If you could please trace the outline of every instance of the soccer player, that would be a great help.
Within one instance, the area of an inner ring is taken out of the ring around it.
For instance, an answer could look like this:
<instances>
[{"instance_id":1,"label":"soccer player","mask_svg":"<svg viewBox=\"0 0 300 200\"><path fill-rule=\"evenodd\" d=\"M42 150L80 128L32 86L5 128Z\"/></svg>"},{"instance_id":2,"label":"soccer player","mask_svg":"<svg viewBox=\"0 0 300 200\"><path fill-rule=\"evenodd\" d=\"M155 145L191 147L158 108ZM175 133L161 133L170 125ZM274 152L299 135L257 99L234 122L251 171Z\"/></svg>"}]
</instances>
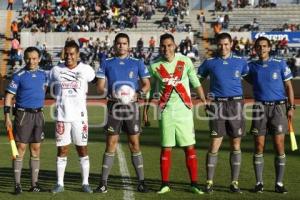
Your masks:
<instances>
[{"instance_id":1,"label":"soccer player","mask_svg":"<svg viewBox=\"0 0 300 200\"><path fill-rule=\"evenodd\" d=\"M45 93L47 78L46 72L38 68L41 55L40 51L34 47L28 47L24 53L24 58L26 66L14 74L11 81L6 90L4 107L5 123L6 129L12 128L12 123L10 117L12 103L12 99L15 98L14 119L14 137L16 142L19 155L16 159L13 160L13 165L15 181L15 194L22 194L21 180L21 173L23 165L23 160L27 145L29 143L30 151L31 186L29 190L31 192L40 192L41 188L38 184L38 177L40 166L40 153L41 143L44 138L44 116L42 111L44 104Z\"/></svg>"},{"instance_id":2,"label":"soccer player","mask_svg":"<svg viewBox=\"0 0 300 200\"><path fill-rule=\"evenodd\" d=\"M217 55L204 61L197 71L201 82L208 76L210 77L210 90L209 97L212 102L207 111L208 114L211 118L209 123L210 127L210 133L211 141L206 160L207 176L206 192L211 193L213 190L213 179L218 158L218 152L223 140L223 136L227 134L229 136L231 152L230 154L231 178L230 191L236 193L240 193L241 191L238 184L238 180L240 171L241 159L241 147L240 149L241 138L244 134L245 122L243 115L243 102L242 77L248 73L248 66L246 61L240 57L233 55L231 51L232 45L233 45L231 36L227 33L222 33L217 36Z\"/></svg>"},{"instance_id":3,"label":"soccer player","mask_svg":"<svg viewBox=\"0 0 300 200\"><path fill-rule=\"evenodd\" d=\"M88 82L94 81L95 75L93 68L88 65L79 62L79 47L75 41L70 41L65 44L64 51L64 55L65 63L52 68L49 76L51 87L54 91L54 96L56 99L56 135L57 157L57 185L53 188L52 193L64 192L64 179L65 169L67 164L68 146L72 141L75 144L78 155L80 158L80 163L82 179L82 192L91 193L93 192L88 183L90 164L87 150L88 134L88 119L86 105L86 95L88 88Z\"/></svg>"},{"instance_id":4,"label":"soccer player","mask_svg":"<svg viewBox=\"0 0 300 200\"><path fill-rule=\"evenodd\" d=\"M197 160L196 151L194 147L195 141L192 106L189 82L193 86L203 102L206 103L202 87L198 79L191 60L187 57L180 54L175 54L176 46L173 35L167 33L160 36L160 52L161 56L152 63L150 67L150 72L153 78L159 82L159 88L160 96L159 105L161 112L161 119L159 120L159 124L161 131L161 146L160 167L162 180L162 184L158 194L162 194L170 192L169 180L169 176L171 165L171 152L173 147L177 145L184 149L186 158L186 166L187 166L191 181L191 191L197 194L204 194L198 187L197 182Z\"/></svg>"},{"instance_id":5,"label":"soccer player","mask_svg":"<svg viewBox=\"0 0 300 200\"><path fill-rule=\"evenodd\" d=\"M295 108L293 87L291 82L292 74L290 69L283 60L276 59L270 56L271 47L271 43L269 39L265 37L259 37L255 42L254 46L259 59L249 62L249 74L247 77L253 85L253 90L255 101L253 108L253 118L250 132L254 135L255 146L255 150L253 158L253 162L256 178L255 192L263 192L263 179L262 177L264 165L264 157L263 157L266 133L272 135L276 155L274 161L276 178L275 187L275 192L280 193L288 193L283 184L283 178L286 161L286 158L284 144L285 135L288 126L287 119L293 117Z\"/></svg>"},{"instance_id":6,"label":"soccer player","mask_svg":"<svg viewBox=\"0 0 300 200\"><path fill-rule=\"evenodd\" d=\"M150 88L149 73L142 60L129 57L129 46L130 42L128 34L120 33L116 35L114 42L114 46L116 53L116 57L106 59L101 65L96 75L98 79L97 84L98 93L102 95L105 93L105 84L107 83L108 87L107 118L107 123L104 129L106 133L106 148L103 156L102 171L101 179L99 185L94 192L107 193L107 181L114 159L118 143L120 131L124 131L128 136L129 147L131 152L132 163L135 169L139 182L137 188L138 192L147 192L148 190L145 184L144 179L143 157L141 152L139 139L141 130L140 123L139 108L138 110L137 96L144 96ZM122 91L122 88L127 88L126 90ZM142 85L139 87L139 82Z\"/></svg>"}]
</instances>

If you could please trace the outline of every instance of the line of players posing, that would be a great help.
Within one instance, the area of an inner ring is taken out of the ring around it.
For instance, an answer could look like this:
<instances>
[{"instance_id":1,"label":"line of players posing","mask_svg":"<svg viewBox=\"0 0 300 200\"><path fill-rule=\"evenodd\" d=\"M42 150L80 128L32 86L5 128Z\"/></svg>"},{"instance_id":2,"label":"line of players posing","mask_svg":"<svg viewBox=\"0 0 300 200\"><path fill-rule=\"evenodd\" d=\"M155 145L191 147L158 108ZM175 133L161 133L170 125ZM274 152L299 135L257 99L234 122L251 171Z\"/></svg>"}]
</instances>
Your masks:
<instances>
[{"instance_id":1,"label":"line of players posing","mask_svg":"<svg viewBox=\"0 0 300 200\"><path fill-rule=\"evenodd\" d=\"M254 192L263 192L263 183L264 151L265 137L267 133L272 135L275 149L275 170L276 174L275 193L287 193L283 180L286 158L284 147L284 137L287 132L288 120L293 117L295 108L293 88L291 83L292 75L290 70L283 60L276 59L270 56L271 44L267 38L261 37L255 41L255 49L259 58L248 63L243 58L233 55L231 51L232 43L231 36L227 33L222 33L217 36L217 56L205 60L196 74L193 64L188 57L176 53L176 45L172 34L163 34L160 38L160 56L154 60L148 69L144 66L143 61L128 56L130 39L126 33L118 33L115 38L114 45L117 56L104 60L96 74L91 67L79 61L79 48L75 41L67 42L64 48L65 62L55 67L48 74L39 69L40 51L34 47L28 47L24 53L26 66L14 74L11 81L6 90L4 110L6 128L13 127L19 155L13 161L15 184L14 193L22 194L21 179L21 174L26 147L29 143L30 155L30 166L32 179L30 191L35 192L43 191L38 183L38 175L40 167L40 149L41 143L44 138L44 119L43 110L46 86L49 85L56 101L56 134L57 158L56 162L57 182L51 193L59 193L64 191L64 176L67 163L68 148L69 144L74 143L79 157L82 179L82 191L88 193L98 192L106 193L108 189L108 177L113 164L120 132L124 131L128 136L128 140L132 161L138 179L137 192L149 192L144 180L143 160L139 140L141 130L139 112L137 100L144 97L150 89L150 76L158 82L160 97L158 106L160 110L159 126L161 131L161 146L160 167L162 183L157 194L163 194L171 191L169 183L169 175L171 164L171 149L176 145L183 148L186 158L186 165L191 180L190 191L199 195L204 193L197 185L197 159L195 147L195 140L190 85L195 90L204 105L206 114L210 117L209 124L211 140L206 160L207 180L204 191L208 193L213 192L214 186L213 180L218 158L218 152L224 135L229 135L230 151L231 181L229 189L234 193L241 193L238 181L242 157L240 145L241 139L245 132L245 119L243 115L243 101L242 78L252 84L255 101L253 107L253 119L250 132L254 135L255 147L253 158L253 162L256 178ZM101 178L98 187L93 191L88 182L90 166L89 156L87 152L88 132L88 124L86 104L86 95L89 82L96 82L98 92L102 95L107 92L107 123L104 128L106 135L106 147L103 157ZM210 76L210 94L207 102L200 82ZM15 99L14 114L14 123L11 122L10 116L13 99Z\"/></svg>"}]
</instances>

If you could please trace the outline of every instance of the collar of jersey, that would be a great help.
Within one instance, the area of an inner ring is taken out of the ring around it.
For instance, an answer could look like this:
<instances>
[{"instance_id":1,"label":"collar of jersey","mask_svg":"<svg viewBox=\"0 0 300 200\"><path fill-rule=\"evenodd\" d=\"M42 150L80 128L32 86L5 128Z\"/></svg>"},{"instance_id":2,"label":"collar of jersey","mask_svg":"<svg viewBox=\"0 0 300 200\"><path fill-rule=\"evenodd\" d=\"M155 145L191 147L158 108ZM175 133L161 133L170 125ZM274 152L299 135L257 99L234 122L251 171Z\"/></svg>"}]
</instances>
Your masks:
<instances>
[{"instance_id":1,"label":"collar of jersey","mask_svg":"<svg viewBox=\"0 0 300 200\"><path fill-rule=\"evenodd\" d=\"M268 64L271 60L272 61L273 58L271 57L269 57L269 59L265 61L259 60L258 61L259 64L264 65Z\"/></svg>"},{"instance_id":2,"label":"collar of jersey","mask_svg":"<svg viewBox=\"0 0 300 200\"><path fill-rule=\"evenodd\" d=\"M219 59L224 60L224 61L229 59L232 58L233 54L231 51L229 58L228 56L226 59L223 59L219 54L218 57Z\"/></svg>"}]
</instances>

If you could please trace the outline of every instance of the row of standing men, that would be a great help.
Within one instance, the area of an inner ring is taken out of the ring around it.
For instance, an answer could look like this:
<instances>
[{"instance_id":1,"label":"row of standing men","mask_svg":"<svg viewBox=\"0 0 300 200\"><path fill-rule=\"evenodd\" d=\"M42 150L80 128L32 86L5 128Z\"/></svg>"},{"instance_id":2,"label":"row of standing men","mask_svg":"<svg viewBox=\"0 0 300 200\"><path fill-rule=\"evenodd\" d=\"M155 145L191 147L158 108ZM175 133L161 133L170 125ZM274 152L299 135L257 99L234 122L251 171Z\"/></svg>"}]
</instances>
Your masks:
<instances>
[{"instance_id":1,"label":"row of standing men","mask_svg":"<svg viewBox=\"0 0 300 200\"><path fill-rule=\"evenodd\" d=\"M293 118L295 107L291 72L284 61L270 57L271 44L268 38L260 37L255 42L255 49L258 55L258 59L247 63L243 58L233 55L231 51L232 39L229 33L222 33L217 36L217 56L205 60L200 67L197 74L190 59L180 54L176 54L176 44L172 34L163 34L160 38L160 56L152 62L148 70L141 60L128 57L130 40L128 34L120 33L115 36L114 46L116 51L116 56L105 60L101 65L96 73L91 67L79 61L79 48L75 41L67 42L64 48L65 54L65 63L54 67L48 74L39 69L40 51L35 47L29 47L25 50L24 55L26 66L14 74L11 81L6 90L4 107L5 123L6 128L14 128L14 133L19 155L13 162L15 181L15 194L22 194L21 175L25 151L28 143L30 150L30 165L32 180L30 191L35 192L43 191L37 181L40 167L40 149L41 143L44 138L44 119L43 110L46 86L51 86L51 91L56 100L56 134L57 157L56 163L57 183L51 193L59 193L64 191L64 176L67 163L68 148L69 144L74 143L79 157L82 177L82 191L89 193L96 192L107 193L108 177L113 164L119 138L120 131L127 133L132 162L138 178L137 192L149 192L144 180L143 160L139 139L141 131L140 120L137 100L145 95L150 89L150 76L158 82L160 97L158 105L160 110L159 126L161 131L161 146L160 167L162 183L158 193L163 194L171 191L169 180L172 147L179 146L183 148L186 156L186 162L191 182L190 188L193 193L204 194L198 186L197 158L195 147L195 141L190 84L204 105L206 114L210 118L209 123L211 142L208 150L206 162L207 174L207 182L204 190L209 193L213 192L214 186L213 180L218 158L218 152L224 136L229 135L230 145L231 184L229 188L231 192L241 193L238 181L241 163L241 139L245 132L245 119L243 115L243 101L242 78L252 84L255 101L253 108L253 119L250 132L254 135L255 147L253 161L256 177L255 192L263 192L263 181L262 177L264 164L263 154L266 134L271 134L274 142L275 152L275 168L276 175L275 192L286 193L287 191L283 184L283 177L286 159L284 147L284 136L287 131L287 120ZM86 98L88 82L96 82L98 92L102 95L107 92L107 123L104 128L106 135L106 147L103 157L101 178L98 187L93 191L88 182L90 165L89 157L87 152L88 132L88 122L86 104ZM210 90L207 102L201 83L208 75L210 79ZM11 122L10 116L13 98L15 98L14 123ZM124 86L130 86L135 92L128 102L127 96L131 93Z\"/></svg>"}]
</instances>

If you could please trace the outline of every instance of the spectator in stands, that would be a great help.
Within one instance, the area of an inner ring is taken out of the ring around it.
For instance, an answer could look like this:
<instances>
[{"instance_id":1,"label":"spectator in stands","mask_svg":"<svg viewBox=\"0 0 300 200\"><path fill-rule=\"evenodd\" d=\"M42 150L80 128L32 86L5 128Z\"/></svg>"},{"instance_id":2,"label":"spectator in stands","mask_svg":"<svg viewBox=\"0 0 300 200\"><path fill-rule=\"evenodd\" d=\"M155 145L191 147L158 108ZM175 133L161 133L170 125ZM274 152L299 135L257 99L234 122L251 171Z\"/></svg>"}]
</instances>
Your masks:
<instances>
[{"instance_id":1,"label":"spectator in stands","mask_svg":"<svg viewBox=\"0 0 300 200\"><path fill-rule=\"evenodd\" d=\"M254 18L252 23L251 24L251 30L254 31L258 31L259 29L259 24L256 18Z\"/></svg>"},{"instance_id":2,"label":"spectator in stands","mask_svg":"<svg viewBox=\"0 0 300 200\"><path fill-rule=\"evenodd\" d=\"M13 21L11 25L11 30L13 37L14 38L18 38L19 29L17 21Z\"/></svg>"},{"instance_id":3,"label":"spectator in stands","mask_svg":"<svg viewBox=\"0 0 300 200\"><path fill-rule=\"evenodd\" d=\"M169 27L171 22L170 21L169 17L166 15L162 18L162 19L160 24L158 28L162 27L165 28L166 31Z\"/></svg>"},{"instance_id":4,"label":"spectator in stands","mask_svg":"<svg viewBox=\"0 0 300 200\"><path fill-rule=\"evenodd\" d=\"M133 27L137 28L138 18L138 16L137 15L133 15L131 19L132 27Z\"/></svg>"},{"instance_id":5,"label":"spectator in stands","mask_svg":"<svg viewBox=\"0 0 300 200\"><path fill-rule=\"evenodd\" d=\"M143 51L144 46L144 42L142 38L140 38L137 42L136 48L137 46L137 52L139 53Z\"/></svg>"},{"instance_id":6,"label":"spectator in stands","mask_svg":"<svg viewBox=\"0 0 300 200\"><path fill-rule=\"evenodd\" d=\"M203 32L205 28L205 24L206 20L205 17L204 12L200 12L200 13L201 14L197 15L197 19L199 23L200 27L200 32Z\"/></svg>"},{"instance_id":7,"label":"spectator in stands","mask_svg":"<svg viewBox=\"0 0 300 200\"><path fill-rule=\"evenodd\" d=\"M219 34L222 30L222 24L215 22L213 26L213 31L214 29L215 36Z\"/></svg>"},{"instance_id":8,"label":"spectator in stands","mask_svg":"<svg viewBox=\"0 0 300 200\"><path fill-rule=\"evenodd\" d=\"M231 0L227 0L227 9L228 11L232 11L233 9L233 1Z\"/></svg>"},{"instance_id":9,"label":"spectator in stands","mask_svg":"<svg viewBox=\"0 0 300 200\"><path fill-rule=\"evenodd\" d=\"M215 11L223 11L224 9L224 8L221 1L219 0L215 0Z\"/></svg>"},{"instance_id":10,"label":"spectator in stands","mask_svg":"<svg viewBox=\"0 0 300 200\"><path fill-rule=\"evenodd\" d=\"M153 36L152 35L148 42L149 46L149 50L150 52L154 52L156 42Z\"/></svg>"},{"instance_id":11,"label":"spectator in stands","mask_svg":"<svg viewBox=\"0 0 300 200\"><path fill-rule=\"evenodd\" d=\"M14 0L6 0L8 1L7 10L10 10L8 9L13 10L13 6Z\"/></svg>"},{"instance_id":12,"label":"spectator in stands","mask_svg":"<svg viewBox=\"0 0 300 200\"><path fill-rule=\"evenodd\" d=\"M226 14L224 16L224 20L222 24L222 28L227 29L228 29L230 21L229 16L230 15Z\"/></svg>"}]
</instances>

